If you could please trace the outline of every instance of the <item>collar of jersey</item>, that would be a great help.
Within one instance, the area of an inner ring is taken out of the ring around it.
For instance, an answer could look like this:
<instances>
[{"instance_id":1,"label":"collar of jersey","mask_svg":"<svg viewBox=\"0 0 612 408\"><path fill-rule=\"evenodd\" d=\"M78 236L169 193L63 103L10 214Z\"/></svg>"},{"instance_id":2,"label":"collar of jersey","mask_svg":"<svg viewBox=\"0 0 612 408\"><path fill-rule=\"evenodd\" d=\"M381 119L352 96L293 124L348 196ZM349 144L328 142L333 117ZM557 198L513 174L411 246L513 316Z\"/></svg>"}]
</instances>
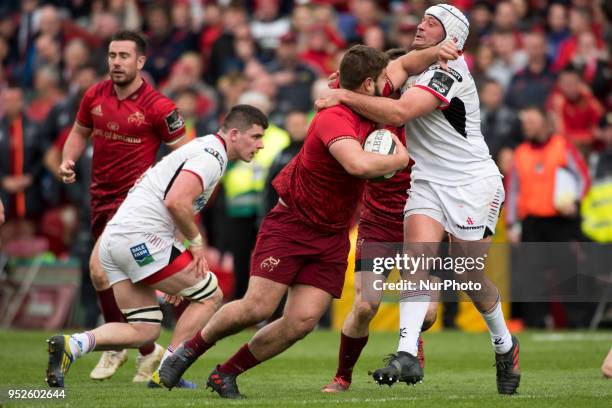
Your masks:
<instances>
[{"instance_id":1,"label":"collar of jersey","mask_svg":"<svg viewBox=\"0 0 612 408\"><path fill-rule=\"evenodd\" d=\"M217 133L213 135L220 141L224 148L227 153L227 148L226 141Z\"/></svg>"},{"instance_id":2,"label":"collar of jersey","mask_svg":"<svg viewBox=\"0 0 612 408\"><path fill-rule=\"evenodd\" d=\"M145 87L147 83L146 82L144 78L142 78L142 82L141 84L136 90L126 97L122 99L119 99L113 84L112 89L112 94L120 101L125 101L131 99L135 99Z\"/></svg>"}]
</instances>

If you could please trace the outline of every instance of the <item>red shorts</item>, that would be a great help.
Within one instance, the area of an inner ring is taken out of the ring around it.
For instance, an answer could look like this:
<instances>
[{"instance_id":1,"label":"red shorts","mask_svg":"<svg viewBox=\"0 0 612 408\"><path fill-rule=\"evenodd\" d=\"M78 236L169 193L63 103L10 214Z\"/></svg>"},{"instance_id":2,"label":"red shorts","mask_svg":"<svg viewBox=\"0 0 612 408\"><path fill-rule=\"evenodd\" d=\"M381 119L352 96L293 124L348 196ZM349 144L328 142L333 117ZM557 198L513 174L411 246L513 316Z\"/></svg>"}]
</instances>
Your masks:
<instances>
[{"instance_id":1,"label":"red shorts","mask_svg":"<svg viewBox=\"0 0 612 408\"><path fill-rule=\"evenodd\" d=\"M278 204L264 219L259 231L255 248L251 258L250 275L269 279L275 282L287 285L302 284L313 286L326 291L336 298L341 297L350 246L348 231L327 234L313 229L303 224L284 205Z\"/></svg>"},{"instance_id":2,"label":"red shorts","mask_svg":"<svg viewBox=\"0 0 612 408\"><path fill-rule=\"evenodd\" d=\"M105 210L100 210L92 209L91 222L91 231L95 243L98 239L104 230L106 225L111 219L114 215L118 209L118 207Z\"/></svg>"},{"instance_id":3,"label":"red shorts","mask_svg":"<svg viewBox=\"0 0 612 408\"><path fill-rule=\"evenodd\" d=\"M367 263L362 261L362 249L365 245L373 243L382 243L378 246L370 245L367 256L370 258L373 256L382 257L392 257L396 255L397 251L401 246L403 242L403 224L399 222L381 222L362 218L359 223L355 255L355 271L358 272L372 269L367 267Z\"/></svg>"}]
</instances>

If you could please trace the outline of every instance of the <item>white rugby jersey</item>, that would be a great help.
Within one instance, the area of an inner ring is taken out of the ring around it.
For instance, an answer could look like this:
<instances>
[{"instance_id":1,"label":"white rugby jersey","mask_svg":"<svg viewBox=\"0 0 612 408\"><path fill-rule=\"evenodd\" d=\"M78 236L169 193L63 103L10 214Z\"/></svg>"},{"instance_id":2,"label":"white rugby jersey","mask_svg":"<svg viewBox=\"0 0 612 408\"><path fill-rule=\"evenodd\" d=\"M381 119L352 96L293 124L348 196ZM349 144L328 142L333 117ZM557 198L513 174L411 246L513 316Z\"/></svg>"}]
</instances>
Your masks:
<instances>
[{"instance_id":1,"label":"white rugby jersey","mask_svg":"<svg viewBox=\"0 0 612 408\"><path fill-rule=\"evenodd\" d=\"M202 183L203 193L194 200L193 205L194 214L203 209L225 171L228 159L225 147L220 137L212 134L195 139L167 155L159 162L147 170L131 189L126 198L108 225L113 227L113 231L163 233L174 233L175 225L164 203L165 198L177 176L182 171L188 171L198 176Z\"/></svg>"},{"instance_id":2,"label":"white rugby jersey","mask_svg":"<svg viewBox=\"0 0 612 408\"><path fill-rule=\"evenodd\" d=\"M410 155L415 162L412 172L412 180L421 179L444 185L461 186L491 175L501 175L491 156L481 131L478 93L473 79L463 57L457 60L448 62L448 71L442 70L438 64L434 64L421 74L410 77L404 86L403 91L414 85L430 92L443 101L438 109L426 115L410 121L406 125L407 144Z\"/></svg>"}]
</instances>

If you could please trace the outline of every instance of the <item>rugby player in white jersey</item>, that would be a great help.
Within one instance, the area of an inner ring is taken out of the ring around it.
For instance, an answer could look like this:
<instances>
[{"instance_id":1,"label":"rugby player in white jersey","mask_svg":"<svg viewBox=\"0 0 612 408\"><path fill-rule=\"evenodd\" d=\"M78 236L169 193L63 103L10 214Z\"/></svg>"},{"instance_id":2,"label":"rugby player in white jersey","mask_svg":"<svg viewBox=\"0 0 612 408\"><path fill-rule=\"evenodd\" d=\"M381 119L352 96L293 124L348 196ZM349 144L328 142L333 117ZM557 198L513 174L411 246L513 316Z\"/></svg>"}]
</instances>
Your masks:
<instances>
[{"instance_id":1,"label":"rugby player in white jersey","mask_svg":"<svg viewBox=\"0 0 612 408\"><path fill-rule=\"evenodd\" d=\"M107 225L100 239L99 259L113 289L119 306L126 319L126 323L108 323L90 331L68 335L56 335L49 339L49 359L47 371L47 383L52 387L64 387L64 377L73 361L89 352L137 347L155 341L160 333L162 314L156 296L156 289L171 295L179 296L192 301L177 322L176 332L187 326L202 327L220 305L222 298L221 290L217 286L217 278L208 268L204 255L204 243L193 215L203 209L226 169L228 159L250 161L256 152L263 147L262 136L268 125L267 117L256 108L246 105L237 105L231 109L218 133L198 138L172 152L147 171L131 190L115 215ZM190 242L187 250L175 236L178 231ZM172 339L175 347L185 339Z\"/></svg>"},{"instance_id":2,"label":"rugby player in white jersey","mask_svg":"<svg viewBox=\"0 0 612 408\"><path fill-rule=\"evenodd\" d=\"M345 90L335 90L316 102L319 109L341 103L375 122L397 125L406 124L407 144L415 164L412 170L412 184L404 213L404 234L405 250L408 255L435 256L438 252L438 245L446 232L451 236L451 250L453 255L474 258L483 257L488 250L505 195L500 172L491 157L480 129L479 101L476 87L463 56L445 66L434 64L421 74L409 77L399 63L392 63L386 72L393 85L404 89L400 100L362 95ZM482 284L479 291L466 291L488 326L496 360L498 393L514 394L520 382L519 347L517 339L509 333L502 311L498 290L481 268L462 274L455 274L455 280L471 280ZM413 384L422 381L423 371L417 360L417 341L429 302L429 294L424 291L415 290L402 292L400 303L400 339L398 349L385 367L374 371L373 376L377 383L390 385L398 381ZM413 46L417 49L428 47L448 39L454 41L459 50L463 49L469 30L469 22L457 8L444 4L429 7L418 26ZM422 268L408 278L417 282L427 278L429 271Z\"/></svg>"}]
</instances>

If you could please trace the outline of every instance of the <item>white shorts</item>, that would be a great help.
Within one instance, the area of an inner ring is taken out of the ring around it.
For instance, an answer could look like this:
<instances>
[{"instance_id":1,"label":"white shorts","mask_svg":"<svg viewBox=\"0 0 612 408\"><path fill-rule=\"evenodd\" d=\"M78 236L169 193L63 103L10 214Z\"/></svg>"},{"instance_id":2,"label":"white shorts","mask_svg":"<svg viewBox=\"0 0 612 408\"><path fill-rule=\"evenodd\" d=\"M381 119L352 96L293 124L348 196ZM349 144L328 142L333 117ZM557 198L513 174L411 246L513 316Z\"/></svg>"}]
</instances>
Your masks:
<instances>
[{"instance_id":1,"label":"white shorts","mask_svg":"<svg viewBox=\"0 0 612 408\"><path fill-rule=\"evenodd\" d=\"M162 236L158 234L137 232L131 233L113 231L112 227L107 226L100 238L99 245L99 259L111 285L123 280L130 279L134 284L160 271L170 263L171 255L174 247L182 253L186 248L171 235Z\"/></svg>"},{"instance_id":2,"label":"white shorts","mask_svg":"<svg viewBox=\"0 0 612 408\"><path fill-rule=\"evenodd\" d=\"M505 198L504 187L500 176L490 176L470 184L455 187L443 185L423 180L416 180L412 183L404 211L404 217L416 214L426 215L441 223L445 231L462 240L473 241L480 240L494 234L500 211Z\"/></svg>"}]
</instances>

